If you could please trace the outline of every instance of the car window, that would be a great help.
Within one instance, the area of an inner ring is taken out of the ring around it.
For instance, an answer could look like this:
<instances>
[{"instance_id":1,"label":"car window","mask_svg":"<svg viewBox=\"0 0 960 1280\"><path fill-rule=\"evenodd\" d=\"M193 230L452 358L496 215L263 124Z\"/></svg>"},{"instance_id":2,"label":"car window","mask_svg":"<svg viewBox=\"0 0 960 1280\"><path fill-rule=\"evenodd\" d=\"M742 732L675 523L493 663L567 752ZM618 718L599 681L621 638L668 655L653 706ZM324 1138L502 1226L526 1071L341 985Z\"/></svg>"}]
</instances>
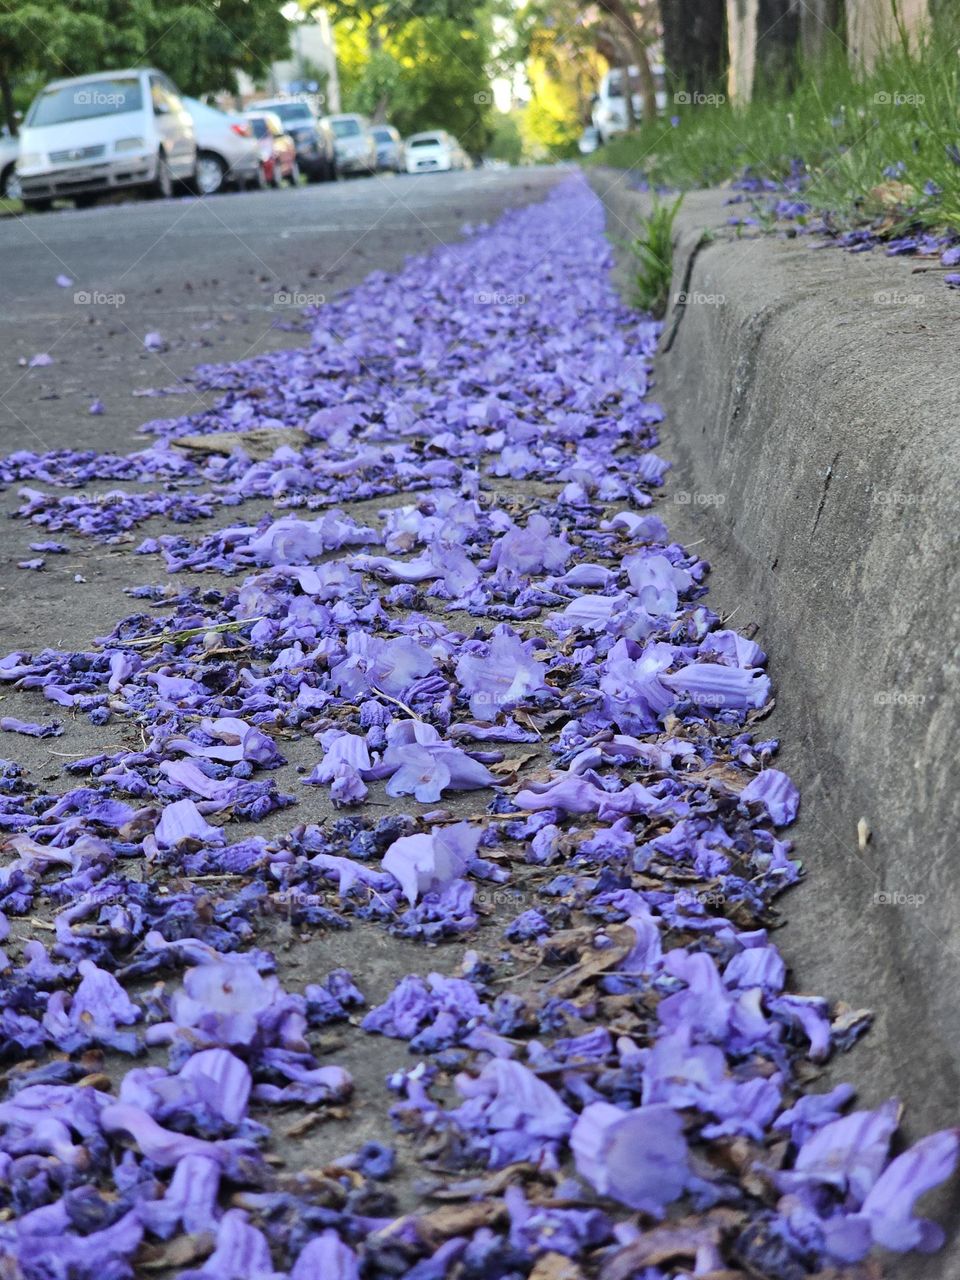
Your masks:
<instances>
[{"instance_id":1,"label":"car window","mask_svg":"<svg viewBox=\"0 0 960 1280\"><path fill-rule=\"evenodd\" d=\"M249 121L255 137L261 139L267 137L269 133L267 123L262 117L251 117Z\"/></svg>"},{"instance_id":2,"label":"car window","mask_svg":"<svg viewBox=\"0 0 960 1280\"><path fill-rule=\"evenodd\" d=\"M158 77L159 82L173 104L178 105L182 105L182 96L176 85L167 77L162 75Z\"/></svg>"},{"instance_id":3,"label":"car window","mask_svg":"<svg viewBox=\"0 0 960 1280\"><path fill-rule=\"evenodd\" d=\"M291 123L297 121L302 121L307 124L312 123L312 115L308 106L301 103L277 103L269 109L285 123Z\"/></svg>"},{"instance_id":4,"label":"car window","mask_svg":"<svg viewBox=\"0 0 960 1280\"><path fill-rule=\"evenodd\" d=\"M334 133L337 138L343 138L357 136L362 132L358 121L354 119L339 119L331 122Z\"/></svg>"},{"instance_id":5,"label":"car window","mask_svg":"<svg viewBox=\"0 0 960 1280\"><path fill-rule=\"evenodd\" d=\"M150 90L153 108L156 113L163 113L172 110L172 104L168 93L159 76L150 76Z\"/></svg>"},{"instance_id":6,"label":"car window","mask_svg":"<svg viewBox=\"0 0 960 1280\"><path fill-rule=\"evenodd\" d=\"M143 96L139 78L105 78L101 80L73 84L43 91L33 103L26 121L27 126L38 127L105 116L134 112L143 109Z\"/></svg>"},{"instance_id":7,"label":"car window","mask_svg":"<svg viewBox=\"0 0 960 1280\"><path fill-rule=\"evenodd\" d=\"M372 130L374 137L379 141L388 142L393 140L392 133L389 128L379 127Z\"/></svg>"}]
</instances>

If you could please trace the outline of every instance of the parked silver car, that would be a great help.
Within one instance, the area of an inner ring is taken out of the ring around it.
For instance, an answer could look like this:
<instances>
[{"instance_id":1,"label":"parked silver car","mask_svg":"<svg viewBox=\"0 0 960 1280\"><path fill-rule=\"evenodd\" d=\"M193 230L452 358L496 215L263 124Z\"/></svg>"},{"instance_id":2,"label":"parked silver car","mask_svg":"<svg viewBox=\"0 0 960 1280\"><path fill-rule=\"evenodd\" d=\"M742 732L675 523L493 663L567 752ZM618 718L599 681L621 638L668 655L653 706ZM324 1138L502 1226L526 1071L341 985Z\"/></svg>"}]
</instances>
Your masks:
<instances>
[{"instance_id":1,"label":"parked silver car","mask_svg":"<svg viewBox=\"0 0 960 1280\"><path fill-rule=\"evenodd\" d=\"M91 203L100 195L133 188L164 198L172 194L175 182L194 182L196 174L196 147L193 122L175 85L159 69L135 68L58 80L47 85L33 101L20 132L20 153L17 165L25 208L39 210L48 208L55 197L71 197L79 207Z\"/></svg>"},{"instance_id":2,"label":"parked silver car","mask_svg":"<svg viewBox=\"0 0 960 1280\"><path fill-rule=\"evenodd\" d=\"M193 121L197 150L195 186L197 194L202 196L215 194L230 184L242 188L250 186L263 187L267 185L258 141L249 121L237 113L228 113L189 97L184 97L183 101Z\"/></svg>"},{"instance_id":3,"label":"parked silver car","mask_svg":"<svg viewBox=\"0 0 960 1280\"><path fill-rule=\"evenodd\" d=\"M338 171L343 174L354 173L374 174L377 168L377 148L366 117L358 114L340 114L324 117L334 135Z\"/></svg>"},{"instance_id":4,"label":"parked silver car","mask_svg":"<svg viewBox=\"0 0 960 1280\"><path fill-rule=\"evenodd\" d=\"M19 152L19 140L5 129L0 131L0 197L11 199L18 199L20 195L20 185L19 178L16 172L16 162Z\"/></svg>"},{"instance_id":5,"label":"parked silver car","mask_svg":"<svg viewBox=\"0 0 960 1280\"><path fill-rule=\"evenodd\" d=\"M372 124L371 129L376 145L378 169L401 173L405 171L405 150L403 141L397 129L388 124Z\"/></svg>"}]
</instances>

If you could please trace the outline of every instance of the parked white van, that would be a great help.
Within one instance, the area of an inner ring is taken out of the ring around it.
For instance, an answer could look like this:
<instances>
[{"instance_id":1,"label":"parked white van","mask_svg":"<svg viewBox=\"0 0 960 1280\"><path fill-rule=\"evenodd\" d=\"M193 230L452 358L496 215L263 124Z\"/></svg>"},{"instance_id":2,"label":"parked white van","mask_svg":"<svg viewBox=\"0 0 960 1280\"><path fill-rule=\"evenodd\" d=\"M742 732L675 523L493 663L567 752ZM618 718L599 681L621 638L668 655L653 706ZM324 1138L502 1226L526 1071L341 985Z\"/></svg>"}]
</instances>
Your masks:
<instances>
[{"instance_id":1,"label":"parked white van","mask_svg":"<svg viewBox=\"0 0 960 1280\"><path fill-rule=\"evenodd\" d=\"M592 99L591 123L597 131L599 141L603 146L614 137L625 132L628 126L627 104L624 88L625 77L623 68L612 68L602 76L597 94ZM637 66L630 66L628 71L634 117L635 121L641 121L643 103ZM653 66L652 71L656 87L657 112L663 112L666 105L666 94L664 84L664 70L662 66Z\"/></svg>"},{"instance_id":2,"label":"parked white van","mask_svg":"<svg viewBox=\"0 0 960 1280\"><path fill-rule=\"evenodd\" d=\"M58 80L47 85L32 103L20 132L20 151L17 167L25 209L47 210L55 197L71 197L79 207L92 203L98 196L122 189L139 189L160 197L171 196L175 182L194 182L196 171L196 148L193 122L175 85L160 70L137 68Z\"/></svg>"}]
</instances>

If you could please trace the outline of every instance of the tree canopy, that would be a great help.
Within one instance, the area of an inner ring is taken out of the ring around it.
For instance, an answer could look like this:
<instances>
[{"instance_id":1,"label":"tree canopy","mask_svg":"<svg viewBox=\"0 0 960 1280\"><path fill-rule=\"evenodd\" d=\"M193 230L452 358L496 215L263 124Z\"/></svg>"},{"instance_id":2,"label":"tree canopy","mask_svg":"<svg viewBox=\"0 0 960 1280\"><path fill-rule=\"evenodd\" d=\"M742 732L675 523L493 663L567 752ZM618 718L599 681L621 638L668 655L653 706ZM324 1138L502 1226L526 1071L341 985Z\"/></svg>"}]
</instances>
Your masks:
<instances>
[{"instance_id":1,"label":"tree canopy","mask_svg":"<svg viewBox=\"0 0 960 1280\"><path fill-rule=\"evenodd\" d=\"M280 0L33 0L0 0L0 96L8 125L14 127L13 106L47 80L123 65L155 65L169 74L184 92L195 94L237 89L237 72L244 70L255 80L263 78L270 63L288 54L291 25L281 11Z\"/></svg>"},{"instance_id":2,"label":"tree canopy","mask_svg":"<svg viewBox=\"0 0 960 1280\"><path fill-rule=\"evenodd\" d=\"M492 37L490 15L481 6L471 5L466 16L443 16L458 6L448 3L439 5L431 15L409 16L409 5L398 22L394 6L390 24L381 21L386 5L341 5L352 12L336 29L343 107L360 111L376 119L388 119L404 134L431 128L446 128L457 136L469 152L483 152L491 135L492 94L489 71Z\"/></svg>"}]
</instances>

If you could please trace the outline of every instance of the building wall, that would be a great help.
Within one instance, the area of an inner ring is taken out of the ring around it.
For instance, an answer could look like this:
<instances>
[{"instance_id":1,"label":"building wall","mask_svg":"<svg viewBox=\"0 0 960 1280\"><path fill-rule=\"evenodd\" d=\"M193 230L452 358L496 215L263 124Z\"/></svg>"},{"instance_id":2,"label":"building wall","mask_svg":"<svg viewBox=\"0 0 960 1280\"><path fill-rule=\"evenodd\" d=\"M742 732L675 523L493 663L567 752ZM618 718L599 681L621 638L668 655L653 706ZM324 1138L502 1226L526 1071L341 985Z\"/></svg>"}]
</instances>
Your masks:
<instances>
[{"instance_id":1,"label":"building wall","mask_svg":"<svg viewBox=\"0 0 960 1280\"><path fill-rule=\"evenodd\" d=\"M327 74L323 100L316 103L318 114L334 113L340 111L340 95L334 35L327 12L322 9L314 10L314 21L295 24L291 33L291 54L289 58L271 64L261 86L256 85L250 77L242 73L238 76L241 99L245 105L259 98L274 97L284 94L305 92L302 82L305 66L317 67Z\"/></svg>"}]
</instances>

